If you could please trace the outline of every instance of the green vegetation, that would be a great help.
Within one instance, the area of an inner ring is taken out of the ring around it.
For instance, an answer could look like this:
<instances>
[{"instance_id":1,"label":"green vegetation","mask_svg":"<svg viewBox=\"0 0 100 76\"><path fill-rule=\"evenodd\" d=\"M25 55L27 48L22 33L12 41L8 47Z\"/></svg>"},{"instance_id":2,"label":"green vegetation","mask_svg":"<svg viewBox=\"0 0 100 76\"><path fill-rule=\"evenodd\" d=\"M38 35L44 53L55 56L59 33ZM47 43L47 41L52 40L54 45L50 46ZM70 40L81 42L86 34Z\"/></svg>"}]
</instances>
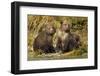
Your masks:
<instances>
[{"instance_id":1,"label":"green vegetation","mask_svg":"<svg viewBox=\"0 0 100 76\"><path fill-rule=\"evenodd\" d=\"M83 58L87 58L88 56L87 57L88 51L88 43L87 45L88 41L87 43L88 39L88 35L87 37L88 31L87 29L88 25L88 18L86 17L82 17L66 16L67 17L61 16L41 16L31 15L26 16L28 17L28 27L27 25L28 29L28 36L27 34L28 38L28 46L27 44L28 48L28 60L40 60L51 59L49 60L54 59L70 59ZM34 40L37 36L38 34L45 25L46 23L51 22L55 25L54 26L56 29L60 27L60 22L63 20L68 20L70 23L72 27L71 28L71 32L73 32L79 35L81 40L81 44L80 48L76 49L73 50L73 51L62 54L57 53L49 54L41 54L41 56L38 52L34 52L33 48L33 44Z\"/></svg>"}]
</instances>

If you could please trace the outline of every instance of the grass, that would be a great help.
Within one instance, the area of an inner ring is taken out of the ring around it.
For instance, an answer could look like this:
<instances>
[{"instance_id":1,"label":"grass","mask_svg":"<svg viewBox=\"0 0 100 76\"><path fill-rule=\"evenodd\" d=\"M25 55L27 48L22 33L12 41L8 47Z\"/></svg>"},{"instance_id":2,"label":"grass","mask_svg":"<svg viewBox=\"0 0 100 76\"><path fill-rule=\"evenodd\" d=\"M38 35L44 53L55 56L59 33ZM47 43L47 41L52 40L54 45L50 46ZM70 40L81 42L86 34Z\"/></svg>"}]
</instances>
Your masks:
<instances>
[{"instance_id":1,"label":"grass","mask_svg":"<svg viewBox=\"0 0 100 76\"><path fill-rule=\"evenodd\" d=\"M62 54L58 53L53 53L45 54L34 56L34 55L30 53L28 56L29 60L28 58L29 61L34 60L53 60L66 59L80 59L87 58L87 53L82 54L80 51L73 50L73 51Z\"/></svg>"},{"instance_id":2,"label":"grass","mask_svg":"<svg viewBox=\"0 0 100 76\"><path fill-rule=\"evenodd\" d=\"M87 33L88 35L87 30L87 17L62 17L46 16L38 16L28 15L28 50L27 59L28 61L37 60L52 60L67 59L79 59L88 58L88 52L87 48L88 50L88 43L87 45L88 41ZM72 51L64 53L65 54L57 53L41 54L38 53L40 52L34 52L33 48L33 44L34 40L38 34L40 29L46 24L44 23L50 22L48 21L53 21L54 23L55 28L59 28L61 19L65 18L63 19L69 19L70 22L71 20L73 25L74 25L72 29L71 27L71 32L73 32L79 35L80 37L81 42L81 46L77 49L73 49ZM80 26L77 26L78 25Z\"/></svg>"}]
</instances>

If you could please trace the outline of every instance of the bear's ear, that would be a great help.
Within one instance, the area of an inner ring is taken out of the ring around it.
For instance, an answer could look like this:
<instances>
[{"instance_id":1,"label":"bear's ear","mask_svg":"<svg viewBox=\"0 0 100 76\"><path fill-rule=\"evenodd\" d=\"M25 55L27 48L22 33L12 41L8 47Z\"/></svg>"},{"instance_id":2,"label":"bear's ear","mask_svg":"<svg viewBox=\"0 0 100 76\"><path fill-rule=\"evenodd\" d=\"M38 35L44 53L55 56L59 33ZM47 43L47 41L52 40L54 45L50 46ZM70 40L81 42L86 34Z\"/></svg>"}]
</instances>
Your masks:
<instances>
[{"instance_id":1,"label":"bear's ear","mask_svg":"<svg viewBox=\"0 0 100 76\"><path fill-rule=\"evenodd\" d=\"M46 30L45 26L43 29L42 27L42 31L45 31Z\"/></svg>"},{"instance_id":2,"label":"bear's ear","mask_svg":"<svg viewBox=\"0 0 100 76\"><path fill-rule=\"evenodd\" d=\"M46 31L47 27L47 24L45 24L40 28L39 32Z\"/></svg>"},{"instance_id":3,"label":"bear's ear","mask_svg":"<svg viewBox=\"0 0 100 76\"><path fill-rule=\"evenodd\" d=\"M45 26L42 26L39 30L39 32L45 31Z\"/></svg>"}]
</instances>

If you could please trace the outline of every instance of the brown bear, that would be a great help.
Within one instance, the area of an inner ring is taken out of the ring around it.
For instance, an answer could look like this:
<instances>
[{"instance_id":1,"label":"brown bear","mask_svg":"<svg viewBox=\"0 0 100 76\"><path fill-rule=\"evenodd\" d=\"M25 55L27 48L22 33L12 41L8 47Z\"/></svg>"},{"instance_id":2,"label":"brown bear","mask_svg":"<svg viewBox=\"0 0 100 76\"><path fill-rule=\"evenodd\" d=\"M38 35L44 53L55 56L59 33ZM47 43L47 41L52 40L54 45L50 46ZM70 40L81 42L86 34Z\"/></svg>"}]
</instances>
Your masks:
<instances>
[{"instance_id":1,"label":"brown bear","mask_svg":"<svg viewBox=\"0 0 100 76\"><path fill-rule=\"evenodd\" d=\"M71 25L70 24L68 21L65 20L61 22L61 25L60 29L58 29L57 33L56 31L57 35L56 33L57 40L56 45L56 50L63 52L67 52L73 50L74 48L78 48L80 44L80 39L79 35L77 35L74 33L70 32Z\"/></svg>"},{"instance_id":2,"label":"brown bear","mask_svg":"<svg viewBox=\"0 0 100 76\"><path fill-rule=\"evenodd\" d=\"M43 54L44 53L51 53L55 52L55 50L53 46L53 40L52 39L55 32L56 31L52 24L49 23L47 24L46 25L43 29L38 35L35 39L33 45L33 47L34 51L41 50Z\"/></svg>"}]
</instances>

